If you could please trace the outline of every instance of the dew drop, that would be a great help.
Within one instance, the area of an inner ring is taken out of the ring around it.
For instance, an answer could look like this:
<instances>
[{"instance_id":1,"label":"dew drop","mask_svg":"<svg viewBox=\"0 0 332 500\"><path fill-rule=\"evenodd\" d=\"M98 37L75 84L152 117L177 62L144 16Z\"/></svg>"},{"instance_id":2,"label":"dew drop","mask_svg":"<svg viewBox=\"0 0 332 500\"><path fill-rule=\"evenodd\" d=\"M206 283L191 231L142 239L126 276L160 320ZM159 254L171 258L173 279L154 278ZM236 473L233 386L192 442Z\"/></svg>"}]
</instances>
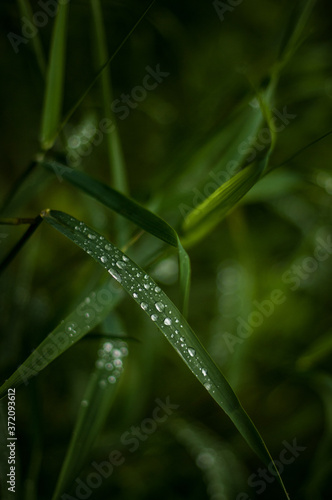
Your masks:
<instances>
[{"instance_id":1,"label":"dew drop","mask_svg":"<svg viewBox=\"0 0 332 500\"><path fill-rule=\"evenodd\" d=\"M188 350L188 352L191 357L194 357L196 353L195 349L191 347L189 347Z\"/></svg>"},{"instance_id":2,"label":"dew drop","mask_svg":"<svg viewBox=\"0 0 332 500\"><path fill-rule=\"evenodd\" d=\"M88 238L92 240L96 239L96 236L92 234L89 233L88 236Z\"/></svg>"},{"instance_id":3,"label":"dew drop","mask_svg":"<svg viewBox=\"0 0 332 500\"><path fill-rule=\"evenodd\" d=\"M108 342L106 342L103 346L104 351L109 352L111 352L113 346L112 343Z\"/></svg>"},{"instance_id":4,"label":"dew drop","mask_svg":"<svg viewBox=\"0 0 332 500\"><path fill-rule=\"evenodd\" d=\"M122 354L120 350L118 349L114 349L112 354L114 358L118 358L121 357Z\"/></svg>"},{"instance_id":5,"label":"dew drop","mask_svg":"<svg viewBox=\"0 0 332 500\"><path fill-rule=\"evenodd\" d=\"M118 368L122 367L122 360L120 359L115 359L114 362L114 366L116 366Z\"/></svg>"},{"instance_id":6,"label":"dew drop","mask_svg":"<svg viewBox=\"0 0 332 500\"><path fill-rule=\"evenodd\" d=\"M151 315L151 320L155 322L156 320L157 322L158 316L159 315L154 314Z\"/></svg>"},{"instance_id":7,"label":"dew drop","mask_svg":"<svg viewBox=\"0 0 332 500\"><path fill-rule=\"evenodd\" d=\"M109 251L113 248L108 244L106 244L105 246L105 250Z\"/></svg>"},{"instance_id":8,"label":"dew drop","mask_svg":"<svg viewBox=\"0 0 332 500\"><path fill-rule=\"evenodd\" d=\"M143 310L147 310L148 306L149 305L144 302L143 301L140 305Z\"/></svg>"},{"instance_id":9,"label":"dew drop","mask_svg":"<svg viewBox=\"0 0 332 500\"><path fill-rule=\"evenodd\" d=\"M90 316L91 315L87 312L86 314L85 312L85 318L89 318Z\"/></svg>"},{"instance_id":10,"label":"dew drop","mask_svg":"<svg viewBox=\"0 0 332 500\"><path fill-rule=\"evenodd\" d=\"M108 271L110 275L111 274L113 278L117 280L117 281L121 283L122 279L120 275L112 268L111 267Z\"/></svg>"},{"instance_id":11,"label":"dew drop","mask_svg":"<svg viewBox=\"0 0 332 500\"><path fill-rule=\"evenodd\" d=\"M113 367L112 363L106 363L105 366L106 370L110 371L111 369L112 371Z\"/></svg>"},{"instance_id":12,"label":"dew drop","mask_svg":"<svg viewBox=\"0 0 332 500\"><path fill-rule=\"evenodd\" d=\"M128 262L129 260L129 258L124 255L123 254L122 259L124 262Z\"/></svg>"},{"instance_id":13,"label":"dew drop","mask_svg":"<svg viewBox=\"0 0 332 500\"><path fill-rule=\"evenodd\" d=\"M206 369L204 368L202 368L202 371L201 369L203 376L207 376L207 372L208 373Z\"/></svg>"},{"instance_id":14,"label":"dew drop","mask_svg":"<svg viewBox=\"0 0 332 500\"><path fill-rule=\"evenodd\" d=\"M109 383L114 384L116 382L116 378L115 376L112 376L108 377L108 379Z\"/></svg>"},{"instance_id":15,"label":"dew drop","mask_svg":"<svg viewBox=\"0 0 332 500\"><path fill-rule=\"evenodd\" d=\"M148 284L144 284L144 288L147 290L151 289L150 288L150 285Z\"/></svg>"},{"instance_id":16,"label":"dew drop","mask_svg":"<svg viewBox=\"0 0 332 500\"><path fill-rule=\"evenodd\" d=\"M161 312L163 311L165 306L164 305L162 302L158 302L154 304L156 305L155 306L158 311Z\"/></svg>"},{"instance_id":17,"label":"dew drop","mask_svg":"<svg viewBox=\"0 0 332 500\"><path fill-rule=\"evenodd\" d=\"M121 347L121 349L120 349L123 356L127 356L128 354L128 349L125 347Z\"/></svg>"},{"instance_id":18,"label":"dew drop","mask_svg":"<svg viewBox=\"0 0 332 500\"><path fill-rule=\"evenodd\" d=\"M170 318L166 317L164 321L164 324L168 326L170 326L172 324L172 320Z\"/></svg>"},{"instance_id":19,"label":"dew drop","mask_svg":"<svg viewBox=\"0 0 332 500\"><path fill-rule=\"evenodd\" d=\"M107 262L108 259L106 258L108 257L102 256L100 260L101 260L102 264L103 263Z\"/></svg>"},{"instance_id":20,"label":"dew drop","mask_svg":"<svg viewBox=\"0 0 332 500\"><path fill-rule=\"evenodd\" d=\"M103 388L106 386L106 381L104 380L100 380L99 382L99 386Z\"/></svg>"},{"instance_id":21,"label":"dew drop","mask_svg":"<svg viewBox=\"0 0 332 500\"><path fill-rule=\"evenodd\" d=\"M82 400L81 402L81 406L86 407L87 407L89 403L88 402L87 400Z\"/></svg>"},{"instance_id":22,"label":"dew drop","mask_svg":"<svg viewBox=\"0 0 332 500\"><path fill-rule=\"evenodd\" d=\"M133 293L133 298L138 298L138 294L137 293Z\"/></svg>"},{"instance_id":23,"label":"dew drop","mask_svg":"<svg viewBox=\"0 0 332 500\"><path fill-rule=\"evenodd\" d=\"M126 265L123 261L117 261L116 264L117 267L121 269L124 269Z\"/></svg>"},{"instance_id":24,"label":"dew drop","mask_svg":"<svg viewBox=\"0 0 332 500\"><path fill-rule=\"evenodd\" d=\"M211 388L211 384L209 383L204 383L204 387L209 391Z\"/></svg>"},{"instance_id":25,"label":"dew drop","mask_svg":"<svg viewBox=\"0 0 332 500\"><path fill-rule=\"evenodd\" d=\"M160 293L161 292L161 288L157 286L156 286L154 290L156 293Z\"/></svg>"},{"instance_id":26,"label":"dew drop","mask_svg":"<svg viewBox=\"0 0 332 500\"><path fill-rule=\"evenodd\" d=\"M96 368L101 369L104 367L104 363L103 360L97 360L96 364Z\"/></svg>"}]
</instances>

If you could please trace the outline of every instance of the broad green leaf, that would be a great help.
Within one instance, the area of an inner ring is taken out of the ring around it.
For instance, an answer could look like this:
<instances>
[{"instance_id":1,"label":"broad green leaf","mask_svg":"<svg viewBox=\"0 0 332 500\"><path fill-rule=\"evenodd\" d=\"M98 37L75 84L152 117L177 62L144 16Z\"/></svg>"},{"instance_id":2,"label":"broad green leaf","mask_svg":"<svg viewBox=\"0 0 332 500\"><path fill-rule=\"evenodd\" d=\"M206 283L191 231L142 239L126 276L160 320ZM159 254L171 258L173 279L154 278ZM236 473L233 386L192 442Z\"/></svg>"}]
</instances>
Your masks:
<instances>
[{"instance_id":1,"label":"broad green leaf","mask_svg":"<svg viewBox=\"0 0 332 500\"><path fill-rule=\"evenodd\" d=\"M46 64L42 46L39 34L39 31L32 36L31 41L35 54L38 65L42 76L45 76L46 72ZM27 18L33 25L33 14L29 0L18 0L18 4L20 9L21 16Z\"/></svg>"},{"instance_id":2,"label":"broad green leaf","mask_svg":"<svg viewBox=\"0 0 332 500\"><path fill-rule=\"evenodd\" d=\"M80 171L74 170L52 160L45 160L40 163L49 170L57 173L66 180L114 211L136 224L141 228L170 245L178 248L180 265L180 275L181 291L183 298L183 302L184 312L186 312L189 299L190 277L190 259L181 242L175 230L161 218L150 211L143 207L135 201L108 186Z\"/></svg>"},{"instance_id":3,"label":"broad green leaf","mask_svg":"<svg viewBox=\"0 0 332 500\"><path fill-rule=\"evenodd\" d=\"M57 500L63 492L69 489L71 484L84 466L104 424L114 400L118 387L118 383L122 375L124 358L128 355L128 347L126 342L119 340L103 341L99 348L95 371L91 375L87 388L83 397L69 446L52 499Z\"/></svg>"},{"instance_id":4,"label":"broad green leaf","mask_svg":"<svg viewBox=\"0 0 332 500\"><path fill-rule=\"evenodd\" d=\"M67 28L67 22L69 6L70 2L63 3L59 3L53 31L48 66L46 82L46 86L42 116L41 133L41 146L44 151L52 147L56 137L61 117L64 86L64 79L66 56Z\"/></svg>"},{"instance_id":5,"label":"broad green leaf","mask_svg":"<svg viewBox=\"0 0 332 500\"><path fill-rule=\"evenodd\" d=\"M149 317L178 353L188 367L204 387L231 419L248 443L265 464L274 464L261 436L241 405L234 392L185 319L169 298L145 272L132 260L106 239L83 223L63 212L48 210L42 213L44 220L80 247L106 269L109 273L125 290ZM276 468L276 473L283 488L283 483Z\"/></svg>"},{"instance_id":6,"label":"broad green leaf","mask_svg":"<svg viewBox=\"0 0 332 500\"><path fill-rule=\"evenodd\" d=\"M15 387L23 383L27 384L30 378L36 375L69 348L81 339L102 321L121 299L122 295L120 287L115 287L113 281L109 280L96 290L92 292L55 328L37 347L33 352L0 388L0 398L4 396L9 387Z\"/></svg>"}]
</instances>

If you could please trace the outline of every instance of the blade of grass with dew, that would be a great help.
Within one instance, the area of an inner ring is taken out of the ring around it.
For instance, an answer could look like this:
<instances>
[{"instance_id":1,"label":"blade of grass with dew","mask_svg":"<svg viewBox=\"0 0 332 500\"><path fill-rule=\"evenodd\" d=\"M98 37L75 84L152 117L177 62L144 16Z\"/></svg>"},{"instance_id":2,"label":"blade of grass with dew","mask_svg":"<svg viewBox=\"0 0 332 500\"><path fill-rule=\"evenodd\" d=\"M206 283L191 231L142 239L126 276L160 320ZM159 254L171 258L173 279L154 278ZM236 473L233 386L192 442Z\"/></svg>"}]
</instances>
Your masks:
<instances>
[{"instance_id":1,"label":"blade of grass with dew","mask_svg":"<svg viewBox=\"0 0 332 500\"><path fill-rule=\"evenodd\" d=\"M183 298L183 310L186 315L189 300L190 282L190 260L188 255L181 243L176 231L161 218L150 211L143 207L135 201L106 185L82 172L72 169L52 160L41 161L41 165L50 171L55 172L61 172L61 176L75 186L94 198L101 203L129 220L151 234L172 246L177 247L179 258L181 295Z\"/></svg>"},{"instance_id":2,"label":"blade of grass with dew","mask_svg":"<svg viewBox=\"0 0 332 500\"><path fill-rule=\"evenodd\" d=\"M126 342L119 340L106 340L99 346L95 369L90 378L85 393L83 397L67 453L63 463L62 467L52 500L57 500L65 491L70 489L70 485L80 473L102 429L114 401L124 366L123 362L128 353L128 347Z\"/></svg>"},{"instance_id":3,"label":"blade of grass with dew","mask_svg":"<svg viewBox=\"0 0 332 500\"><path fill-rule=\"evenodd\" d=\"M68 14L70 2L63 3L61 2L58 7L52 35L52 39L47 71L46 84L42 116L42 121L40 134L42 150L46 150L52 147L56 138L61 118L64 87L64 79L66 58L67 28Z\"/></svg>"},{"instance_id":4,"label":"blade of grass with dew","mask_svg":"<svg viewBox=\"0 0 332 500\"><path fill-rule=\"evenodd\" d=\"M46 73L46 64L43 49L38 30L37 29L37 33L32 36L31 41L35 54L38 66L43 77L45 77ZM18 0L19 7L21 16L28 19L32 25L34 25L33 18L33 14L29 0Z\"/></svg>"},{"instance_id":5,"label":"blade of grass with dew","mask_svg":"<svg viewBox=\"0 0 332 500\"><path fill-rule=\"evenodd\" d=\"M82 301L78 305L37 347L33 352L8 379L3 384L0 388L0 398L4 397L9 387L16 387L22 383L27 384L30 378L36 375L45 368L55 359L77 342L100 323L119 302L123 296L121 287L115 286L113 280L108 280L107 282L93 291ZM109 300L105 304L105 296L108 296ZM98 299L103 296L103 303Z\"/></svg>"},{"instance_id":6,"label":"blade of grass with dew","mask_svg":"<svg viewBox=\"0 0 332 500\"><path fill-rule=\"evenodd\" d=\"M112 86L109 66L104 69L101 75L101 82L103 102L103 110L104 116L112 126L111 132L106 136L107 148L113 186L117 190L126 194L128 193L128 185L126 175L125 163L115 118L112 108ZM94 35L96 42L95 58L99 68L109 59L108 53L106 37L101 6L99 0L91 0L90 4L91 8L94 27ZM116 216L117 242L119 246L123 246L129 239L129 228L127 222L120 217Z\"/></svg>"},{"instance_id":7,"label":"blade of grass with dew","mask_svg":"<svg viewBox=\"0 0 332 500\"><path fill-rule=\"evenodd\" d=\"M156 326L164 335L191 371L230 418L246 441L265 464L274 464L275 473L288 499L288 496L278 471L261 436L240 403L234 392L185 319L169 298L143 269L105 238L82 222L67 214L57 211L47 210L41 213L45 221L81 248L105 268L133 299Z\"/></svg>"}]
</instances>

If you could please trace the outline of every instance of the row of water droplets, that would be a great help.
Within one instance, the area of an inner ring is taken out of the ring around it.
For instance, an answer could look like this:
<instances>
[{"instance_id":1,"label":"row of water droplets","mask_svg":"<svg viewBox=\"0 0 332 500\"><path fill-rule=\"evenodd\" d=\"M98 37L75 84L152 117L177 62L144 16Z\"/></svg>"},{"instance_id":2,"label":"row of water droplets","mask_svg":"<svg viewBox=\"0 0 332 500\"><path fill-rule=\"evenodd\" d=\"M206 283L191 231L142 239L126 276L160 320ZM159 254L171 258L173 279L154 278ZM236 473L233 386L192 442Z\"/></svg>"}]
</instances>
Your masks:
<instances>
[{"instance_id":1,"label":"row of water droplets","mask_svg":"<svg viewBox=\"0 0 332 500\"><path fill-rule=\"evenodd\" d=\"M83 233L88 239L83 242L85 251L104 266L112 277L125 288L133 298L148 315L153 322L157 322L166 337L167 337L183 359L190 365L196 367L195 374L199 370L200 374L199 379L203 379L203 384L207 390L211 390L212 385L207 370L202 364L197 356L194 347L188 346L183 333L184 328L178 318L173 318L174 315L171 309L167 304L168 298L150 277L129 258L102 236L87 227L84 223L80 222L79 226L75 226L75 230ZM89 240L94 243L94 248L89 244Z\"/></svg>"},{"instance_id":2,"label":"row of water droplets","mask_svg":"<svg viewBox=\"0 0 332 500\"><path fill-rule=\"evenodd\" d=\"M96 362L96 367L98 374L99 381L98 383L100 388L104 389L108 386L116 384L123 371L123 360L128 354L128 347L126 342L118 340L112 340L112 342L108 341L103 343L98 351L98 356ZM85 399L80 404L85 407L89 405L89 401Z\"/></svg>"}]
</instances>

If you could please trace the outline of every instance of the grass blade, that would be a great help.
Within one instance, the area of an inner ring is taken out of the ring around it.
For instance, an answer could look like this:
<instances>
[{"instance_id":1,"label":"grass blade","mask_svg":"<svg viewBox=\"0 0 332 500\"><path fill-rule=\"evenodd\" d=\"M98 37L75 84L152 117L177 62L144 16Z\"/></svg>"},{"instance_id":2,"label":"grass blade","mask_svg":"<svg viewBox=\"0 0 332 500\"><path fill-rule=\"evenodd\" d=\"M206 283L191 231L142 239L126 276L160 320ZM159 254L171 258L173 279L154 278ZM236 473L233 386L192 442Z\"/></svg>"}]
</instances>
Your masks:
<instances>
[{"instance_id":1,"label":"grass blade","mask_svg":"<svg viewBox=\"0 0 332 500\"><path fill-rule=\"evenodd\" d=\"M104 117L108 119L113 127L111 133L106 136L108 155L112 179L114 188L123 193L128 193L128 185L126 175L125 163L115 118L112 108L112 87L109 66L104 69L101 75L101 83L103 102L103 111ZM101 5L99 0L92 0L90 2L94 24L94 36L96 40L96 58L98 67L102 66L109 59L107 47L106 36L103 20ZM119 246L123 246L129 238L129 230L127 222L120 217L116 217L117 237L117 242Z\"/></svg>"},{"instance_id":2,"label":"grass blade","mask_svg":"<svg viewBox=\"0 0 332 500\"><path fill-rule=\"evenodd\" d=\"M57 500L63 492L69 489L71 484L84 466L89 454L95 443L108 415L116 395L119 381L123 371L123 361L128 353L128 347L125 341L116 340L111 342L107 341L101 344L98 351L98 358L96 362L96 368L91 376L86 390L82 400L77 419L69 446L53 496L51 500Z\"/></svg>"},{"instance_id":3,"label":"grass blade","mask_svg":"<svg viewBox=\"0 0 332 500\"><path fill-rule=\"evenodd\" d=\"M67 22L69 6L69 2L64 3L60 2L58 8L53 31L47 74L42 118L41 131L40 133L42 150L46 150L52 147L56 137L61 117L63 94L66 53L67 31Z\"/></svg>"},{"instance_id":4,"label":"grass blade","mask_svg":"<svg viewBox=\"0 0 332 500\"><path fill-rule=\"evenodd\" d=\"M256 162L246 167L229 180L220 186L214 193L191 212L186 217L183 224L183 229L188 233L185 238L184 243L189 246L200 239L211 231L231 210L235 208L237 204L245 195L258 181L265 167L265 160L258 163Z\"/></svg>"},{"instance_id":5,"label":"grass blade","mask_svg":"<svg viewBox=\"0 0 332 500\"><path fill-rule=\"evenodd\" d=\"M248 443L265 464L269 464L273 462L264 442L254 425L246 413L232 389L195 334L185 319L168 297L144 271L133 261L106 239L83 223L63 212L48 210L42 213L44 220L80 247L106 269L111 275L125 290L150 318L178 353L188 367L205 388L230 418ZM276 474L288 498L287 494L277 469L275 468Z\"/></svg>"},{"instance_id":6,"label":"grass blade","mask_svg":"<svg viewBox=\"0 0 332 500\"><path fill-rule=\"evenodd\" d=\"M113 122L114 130L107 137L108 141L108 153L114 184L114 188L124 193L128 193L128 186L126 176L124 160L117 128L115 125L115 119L112 110L112 86L109 68L107 65L101 75L101 82L103 101L103 112L105 117ZM94 29L96 40L96 59L99 67L109 60L108 52L107 48L106 35L103 22L101 6L99 0L92 0L90 2L94 24Z\"/></svg>"},{"instance_id":7,"label":"grass blade","mask_svg":"<svg viewBox=\"0 0 332 500\"><path fill-rule=\"evenodd\" d=\"M42 341L34 351L10 377L0 388L0 398L4 397L9 387L16 387L22 383L27 384L29 379L36 375L50 364L56 358L81 339L101 322L117 304L120 300L122 296L120 287L115 287L113 282L108 282L89 294L46 338ZM109 298L108 302L102 304L98 303L98 297L102 295L106 297L107 293Z\"/></svg>"},{"instance_id":8,"label":"grass blade","mask_svg":"<svg viewBox=\"0 0 332 500\"><path fill-rule=\"evenodd\" d=\"M41 164L50 171L57 172L61 172L61 176L65 179L109 208L136 224L141 228L170 245L178 248L180 266L180 275L181 291L183 298L183 310L186 315L188 306L190 283L190 259L181 242L175 230L162 219L133 200L110 187L94 179L82 172L71 169L55 161L45 160Z\"/></svg>"}]
</instances>

